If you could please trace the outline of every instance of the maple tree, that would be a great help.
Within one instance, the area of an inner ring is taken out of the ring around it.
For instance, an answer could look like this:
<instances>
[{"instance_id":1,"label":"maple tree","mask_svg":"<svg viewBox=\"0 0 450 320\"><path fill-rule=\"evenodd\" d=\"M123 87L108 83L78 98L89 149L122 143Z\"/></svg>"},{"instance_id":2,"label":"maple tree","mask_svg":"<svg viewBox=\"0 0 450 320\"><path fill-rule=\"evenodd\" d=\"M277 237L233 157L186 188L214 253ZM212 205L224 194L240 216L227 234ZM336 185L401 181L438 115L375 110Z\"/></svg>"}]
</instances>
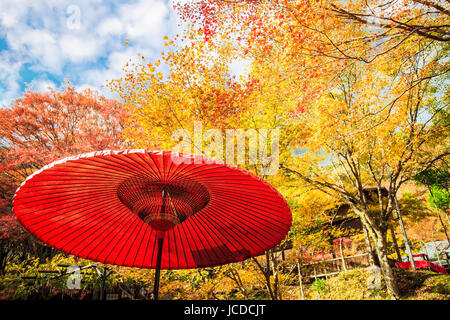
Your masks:
<instances>
[{"instance_id":1,"label":"maple tree","mask_svg":"<svg viewBox=\"0 0 450 320\"><path fill-rule=\"evenodd\" d=\"M428 166L448 155L448 150L426 157L423 152L425 144L432 140L434 144L444 145L449 133L437 124L430 124L436 114L432 113L428 117L423 117L423 113L427 108L426 96L431 84L411 89L411 81L415 81L411 75L404 77L392 87L381 78L366 79L364 73L357 76L350 74L344 80L340 90L333 91L318 101L317 105L311 106L305 115L305 125L310 135L305 145L311 152L309 166L313 166L313 174L305 174L312 169L302 165L293 170L291 166L286 166L286 170L292 171L324 192L336 195L350 206L359 216L375 242L379 260L391 294L398 297L398 292L391 274L386 255L386 236L389 220L395 210L396 194L401 185L413 178L418 169ZM364 188L374 184L378 190L379 208L376 216L369 211L368 199L364 193ZM394 106L386 107L383 91L390 94L401 96L398 92L403 92L402 98L397 100ZM387 187L386 201L382 201L382 187ZM330 162L328 166L319 165L324 161ZM328 157L320 156L320 151L325 153ZM393 81L388 76L384 80Z\"/></svg>"},{"instance_id":2,"label":"maple tree","mask_svg":"<svg viewBox=\"0 0 450 320\"><path fill-rule=\"evenodd\" d=\"M162 53L161 59L154 62L148 62L144 56L140 55L141 61L136 63L128 62L124 68L125 77L111 80L108 85L112 91L118 93L130 115L128 119L125 134L128 140L138 147L143 146L169 150L178 142L171 139L172 131L178 128L183 129L190 129L195 121L201 121L204 128L217 128L222 130L239 121L240 113L247 108L252 88L251 80L240 84L230 73L229 66L229 46L226 42L219 48L207 43L193 40L200 38L202 33L189 28L183 35L177 35L174 40L165 39L168 50ZM221 52L215 60L210 57L215 52ZM198 152L199 146L194 146L194 152Z\"/></svg>"},{"instance_id":3,"label":"maple tree","mask_svg":"<svg viewBox=\"0 0 450 320\"><path fill-rule=\"evenodd\" d=\"M320 56L327 56L340 59L352 59L369 62L401 45L410 38L442 42L448 42L449 26L447 22L450 11L448 4L435 1L413 0L379 0L349 1L345 2L330 0L325 1L255 0L238 0L234 1L218 0L198 0L187 2L176 2L174 6L182 18L188 21L192 21L205 32L205 40L212 38L217 33L237 33L232 37L247 46L246 55L250 51L250 47L254 44L268 48L278 45L294 49L305 54L309 50L311 55ZM352 32L345 37L334 37L334 31L339 33L357 29L364 33ZM290 44L277 41L283 36L283 30L285 39L294 38L298 44Z\"/></svg>"},{"instance_id":4,"label":"maple tree","mask_svg":"<svg viewBox=\"0 0 450 320\"><path fill-rule=\"evenodd\" d=\"M448 135L446 115L448 92L442 92L444 99L440 99L437 88L442 85L448 70L446 36L448 11L444 7L428 1L360 1L343 3L336 1L219 1L209 0L179 5L181 14L186 19L195 21L198 28L205 31L204 41L211 42L214 37L232 34L228 39L234 43L241 55L251 60L260 83L279 82L272 89L266 86L262 94L267 97L284 87L287 100L298 101L296 109L291 109L289 120L302 130L297 131L304 141L296 146L301 151L301 160L281 163L283 169L296 174L306 182L350 205L361 218L368 236L373 239L390 294L395 298L400 295L387 258L386 235L389 221L395 208L396 194L399 187L414 176L417 171L445 158L449 153L445 147ZM369 212L364 188L374 184L378 191L379 210L375 215ZM388 194L384 202L381 189L387 187Z\"/></svg>"},{"instance_id":5,"label":"maple tree","mask_svg":"<svg viewBox=\"0 0 450 320\"><path fill-rule=\"evenodd\" d=\"M12 214L12 198L16 189L24 179L34 171L51 162L69 156L92 151L115 148L121 148L125 145L121 135L124 119L126 115L119 102L104 97L88 89L80 92L69 84L65 84L60 90L52 90L46 93L27 91L21 98L17 99L8 107L0 110L0 138L3 144L0 151L1 159L1 171L0 178L3 182L0 196L2 202L0 224L1 228L2 256L3 261L7 260L7 256L13 251L17 252L18 241L26 239L21 255L31 251L39 255L39 250L44 250L41 255L45 253L45 248L33 239L23 229Z\"/></svg>"},{"instance_id":6,"label":"maple tree","mask_svg":"<svg viewBox=\"0 0 450 320\"><path fill-rule=\"evenodd\" d=\"M378 37L386 41L392 41L394 46L413 35L431 40L443 42L449 41L449 27L447 20L450 15L450 11L447 3L441 3L437 1L421 0L381 1L367 1L355 4L354 2L347 3L331 2L328 7L339 16L354 23L377 26L379 33Z\"/></svg>"},{"instance_id":7,"label":"maple tree","mask_svg":"<svg viewBox=\"0 0 450 320\"><path fill-rule=\"evenodd\" d=\"M396 59L397 66L410 64L424 53L430 56L429 66L437 61L434 56L436 52L441 52L440 59L444 59L448 50L448 3L413 0L330 1L248 0L227 1L219 0L199 0L191 2L180 2L175 6L183 19L194 22L195 26L204 32L204 41L212 41L218 35L232 41L240 55L275 71L279 82L292 81L296 87L302 90L303 95L299 100L299 110L303 110L308 101L320 95L324 88L332 86L337 76L358 62L366 64L380 63L384 54L393 57L398 53L402 60ZM432 77L445 77L449 70L447 64L442 64L439 72L424 72L412 85L416 86ZM398 96L391 96L391 102L395 102ZM411 43L420 45L412 47ZM284 71L278 75L280 68Z\"/></svg>"},{"instance_id":8,"label":"maple tree","mask_svg":"<svg viewBox=\"0 0 450 320\"><path fill-rule=\"evenodd\" d=\"M162 60L150 63L143 56L140 63L128 63L124 69L124 77L109 81L110 88L119 94L130 115L125 130L125 137L137 147L151 147L159 149L170 150L179 142L171 136L175 129L191 129L195 121L201 122L202 130L214 129L220 133L220 138L226 138L228 130L237 128L252 129L258 136L270 129L283 128L279 141L282 151L281 158L290 156L289 141L296 138L296 126L287 126L284 115L294 102L287 103L281 90L277 96L261 96L259 92L269 85L258 82L250 74L243 74L238 78L230 73L230 63L235 56L233 48L229 42L219 40L203 43L204 32L190 28L173 40L166 39L168 50L162 54ZM278 275L271 276L272 271L263 266L258 265L271 299L279 299ZM261 163L249 162L249 153L244 153L245 163L237 164L261 176ZM203 140L201 145L194 145L195 138L188 141L194 154L205 154L209 141ZM269 254L266 263L269 267L274 260L273 254ZM275 185L277 178L264 176ZM251 142L247 141L243 147L250 148ZM237 146L231 146L235 156ZM169 69L163 75L164 68Z\"/></svg>"},{"instance_id":9,"label":"maple tree","mask_svg":"<svg viewBox=\"0 0 450 320\"><path fill-rule=\"evenodd\" d=\"M125 115L118 101L108 99L95 93L88 89L78 93L73 86L68 85L60 91L51 91L47 93L42 93L27 91L22 98L16 99L9 108L2 109L0 115L1 124L0 129L0 134L6 149L7 163L23 177L27 176L36 169L57 159L88 151L120 147L122 143L121 136L122 122ZM17 168L24 168L18 172Z\"/></svg>"}]
</instances>

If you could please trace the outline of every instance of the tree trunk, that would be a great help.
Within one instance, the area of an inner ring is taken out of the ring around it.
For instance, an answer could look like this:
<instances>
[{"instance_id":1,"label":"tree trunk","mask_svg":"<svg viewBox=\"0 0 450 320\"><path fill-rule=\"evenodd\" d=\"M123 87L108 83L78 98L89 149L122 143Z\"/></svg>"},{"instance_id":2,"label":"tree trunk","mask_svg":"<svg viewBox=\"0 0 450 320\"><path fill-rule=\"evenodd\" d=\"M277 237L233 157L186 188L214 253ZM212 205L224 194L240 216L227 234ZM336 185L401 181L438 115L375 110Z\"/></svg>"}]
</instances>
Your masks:
<instances>
[{"instance_id":1,"label":"tree trunk","mask_svg":"<svg viewBox=\"0 0 450 320\"><path fill-rule=\"evenodd\" d=\"M340 241L340 242L339 246L341 259L343 270L343 271L347 271L347 269L344 256L343 249L343 239L341 236Z\"/></svg>"},{"instance_id":2,"label":"tree trunk","mask_svg":"<svg viewBox=\"0 0 450 320\"><path fill-rule=\"evenodd\" d=\"M249 299L248 294L247 296L247 291L243 283L239 273L236 269L232 266L228 275L227 273L226 276L235 282L239 291L240 291L245 298L245 299Z\"/></svg>"},{"instance_id":3,"label":"tree trunk","mask_svg":"<svg viewBox=\"0 0 450 320\"><path fill-rule=\"evenodd\" d=\"M269 250L265 252L266 260L265 276L266 280L266 284L268 288L270 296L271 296L272 300L276 300L277 298L277 296L275 288L272 288L271 277L272 270L271 267L270 250Z\"/></svg>"},{"instance_id":4,"label":"tree trunk","mask_svg":"<svg viewBox=\"0 0 450 320\"><path fill-rule=\"evenodd\" d=\"M384 277L387 289L392 298L399 299L400 296L398 286L391 267L389 264L388 258L386 253L387 251L387 246L385 234L380 230L376 230L376 239L375 243L376 249L380 264L380 267Z\"/></svg>"},{"instance_id":5,"label":"tree trunk","mask_svg":"<svg viewBox=\"0 0 450 320\"><path fill-rule=\"evenodd\" d=\"M372 225L368 223L369 212L362 210L358 210L354 208L355 212L359 215L363 224L374 241L375 245L376 252L380 267L383 274L388 292L393 299L398 299L400 296L398 287L391 267L388 260L387 253L387 247L386 238L387 228L384 230L380 228L376 225Z\"/></svg>"},{"instance_id":6,"label":"tree trunk","mask_svg":"<svg viewBox=\"0 0 450 320\"><path fill-rule=\"evenodd\" d=\"M300 296L303 301L304 299L303 284L301 270L300 264L297 260L297 264L298 274L299 282Z\"/></svg>"},{"instance_id":7,"label":"tree trunk","mask_svg":"<svg viewBox=\"0 0 450 320\"><path fill-rule=\"evenodd\" d=\"M375 251L372 246L369 233L364 223L362 223L363 225L364 238L369 259L369 263L372 265L379 266L379 263L378 258Z\"/></svg>"},{"instance_id":8,"label":"tree trunk","mask_svg":"<svg viewBox=\"0 0 450 320\"><path fill-rule=\"evenodd\" d=\"M396 251L397 255L397 260L401 262L401 255L399 247L396 239L394 227L391 224L390 227L389 227L393 241L394 247Z\"/></svg>"},{"instance_id":9,"label":"tree trunk","mask_svg":"<svg viewBox=\"0 0 450 320\"><path fill-rule=\"evenodd\" d=\"M265 284L271 299L275 301L277 297L274 294L272 290L271 278L270 274L271 272L269 264L270 262L269 255L267 251L266 252L266 266L264 267L260 264L256 258L254 257L251 258L257 266L263 275L265 279Z\"/></svg>"},{"instance_id":10,"label":"tree trunk","mask_svg":"<svg viewBox=\"0 0 450 320\"><path fill-rule=\"evenodd\" d=\"M269 250L271 263L270 264L272 272L274 279L273 292L276 299L282 300L282 291L280 287L279 274L278 262L276 257L276 253L275 253L273 249Z\"/></svg>"}]
</instances>

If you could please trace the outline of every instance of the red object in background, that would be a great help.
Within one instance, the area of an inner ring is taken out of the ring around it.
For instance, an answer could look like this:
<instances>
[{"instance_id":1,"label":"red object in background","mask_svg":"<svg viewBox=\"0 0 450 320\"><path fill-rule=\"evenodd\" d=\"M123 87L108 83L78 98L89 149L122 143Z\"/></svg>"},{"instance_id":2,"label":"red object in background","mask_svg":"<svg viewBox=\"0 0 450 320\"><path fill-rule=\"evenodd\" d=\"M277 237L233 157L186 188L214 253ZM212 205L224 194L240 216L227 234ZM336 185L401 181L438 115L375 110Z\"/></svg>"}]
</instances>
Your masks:
<instances>
[{"instance_id":1,"label":"red object in background","mask_svg":"<svg viewBox=\"0 0 450 320\"><path fill-rule=\"evenodd\" d=\"M352 243L352 240L348 238L337 238L332 240L333 241L333 245L339 247L341 244L341 240L342 242L342 246L348 248L350 248Z\"/></svg>"},{"instance_id":2,"label":"red object in background","mask_svg":"<svg viewBox=\"0 0 450 320\"><path fill-rule=\"evenodd\" d=\"M156 268L169 269L195 268L219 265L243 260L260 254L278 244L286 235L291 225L292 217L287 203L277 191L263 180L245 171L233 166L211 163L207 158L177 154L180 161L173 161L171 152L154 152L142 150L96 152L63 159L46 166L29 177L17 191L14 200L14 212L21 223L33 234L50 245L69 254L109 264L148 268Z\"/></svg>"},{"instance_id":3,"label":"red object in background","mask_svg":"<svg viewBox=\"0 0 450 320\"><path fill-rule=\"evenodd\" d=\"M319 253L313 257L313 260L318 261L325 261L331 259L333 259L333 255L331 253L327 253L321 252Z\"/></svg>"},{"instance_id":4,"label":"red object in background","mask_svg":"<svg viewBox=\"0 0 450 320\"><path fill-rule=\"evenodd\" d=\"M416 259L414 258L421 258L416 260L428 260L428 256L425 254L413 254L412 256L415 261Z\"/></svg>"},{"instance_id":5,"label":"red object in background","mask_svg":"<svg viewBox=\"0 0 450 320\"><path fill-rule=\"evenodd\" d=\"M419 261L414 261L414 262L416 269L425 269L434 271L440 273L447 274L447 272L445 268L437 264L431 262L427 260L417 260ZM408 260L407 262L396 262L395 265L396 267L404 269L411 269L411 264Z\"/></svg>"}]
</instances>

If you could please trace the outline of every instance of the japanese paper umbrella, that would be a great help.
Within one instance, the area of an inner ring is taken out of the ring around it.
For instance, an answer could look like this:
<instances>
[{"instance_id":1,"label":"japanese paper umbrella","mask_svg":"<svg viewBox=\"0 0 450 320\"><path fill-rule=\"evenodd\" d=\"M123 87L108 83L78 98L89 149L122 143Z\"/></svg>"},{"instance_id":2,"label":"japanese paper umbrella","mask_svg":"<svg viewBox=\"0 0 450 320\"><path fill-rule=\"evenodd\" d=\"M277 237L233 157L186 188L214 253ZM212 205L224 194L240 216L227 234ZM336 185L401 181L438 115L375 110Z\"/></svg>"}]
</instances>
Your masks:
<instances>
[{"instance_id":1,"label":"japanese paper umbrella","mask_svg":"<svg viewBox=\"0 0 450 320\"><path fill-rule=\"evenodd\" d=\"M51 163L29 176L16 192L14 200L14 213L27 230L49 245L67 253L108 264L156 269L154 297L158 295L160 269L179 269L209 267L240 261L259 255L278 244L287 235L292 219L289 207L281 195L265 181L250 173L234 166L216 163L204 157L159 151L126 150L122 151L100 151L67 158Z\"/></svg>"}]
</instances>

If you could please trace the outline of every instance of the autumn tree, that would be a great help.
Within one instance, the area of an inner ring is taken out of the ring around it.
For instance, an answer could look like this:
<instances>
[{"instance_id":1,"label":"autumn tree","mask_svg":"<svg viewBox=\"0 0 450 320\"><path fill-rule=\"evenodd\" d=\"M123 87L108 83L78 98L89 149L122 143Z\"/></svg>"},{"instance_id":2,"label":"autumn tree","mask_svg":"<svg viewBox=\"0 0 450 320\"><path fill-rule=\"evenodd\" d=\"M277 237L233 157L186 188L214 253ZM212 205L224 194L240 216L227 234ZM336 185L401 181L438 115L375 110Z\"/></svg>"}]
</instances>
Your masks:
<instances>
[{"instance_id":1,"label":"autumn tree","mask_svg":"<svg viewBox=\"0 0 450 320\"><path fill-rule=\"evenodd\" d=\"M431 0L400 0L395 1L387 0L374 0L362 2L349 2L345 3L334 1L327 2L327 9L334 12L340 17L348 21L353 24L360 24L369 25L377 28L377 32L371 40L375 40L376 36L380 41L391 42L390 48L397 46L413 35L434 41L445 42L449 41L450 27L447 22L450 15L450 8L448 3Z\"/></svg>"},{"instance_id":2,"label":"autumn tree","mask_svg":"<svg viewBox=\"0 0 450 320\"><path fill-rule=\"evenodd\" d=\"M183 34L166 40L167 49L162 55L161 61L148 61L144 56L139 63L128 63L124 69L124 78L110 80L109 86L113 91L118 93L130 115L126 122L125 137L137 147L141 147L171 150L180 142L172 136L176 129L183 129L188 131L189 152L206 156L240 166L276 184L276 178L263 174L261 161L253 161L249 154L251 149L261 141L261 136L266 136L268 140L265 146L271 154L271 136L268 132L273 129L280 129L279 143L283 152L279 158L289 157L289 141L296 138L295 127L287 125L284 115L294 102L286 100L281 91L278 95L262 97L259 93L267 84L258 83L250 74L243 72L240 77L231 73L231 64L235 55L233 46L219 37L207 43L203 42L204 32L189 27ZM280 276L272 272L274 253L268 253L265 263L256 270L261 270L271 299L278 299L280 291L278 285ZM236 130L250 131L255 134L256 141L243 137L243 162L239 161L238 136L227 139L231 133L236 136ZM221 139L223 150L208 155L207 148L217 140ZM193 125L200 122L204 135L200 133L202 140L200 144L195 141ZM232 268L227 274L237 281L240 275ZM212 139L206 135L210 128L217 134ZM228 159L227 151L233 151L232 160ZM257 150L262 151L261 142ZM227 142L234 142L228 146Z\"/></svg>"},{"instance_id":3,"label":"autumn tree","mask_svg":"<svg viewBox=\"0 0 450 320\"><path fill-rule=\"evenodd\" d=\"M435 101L429 83L422 85L418 88L411 85L414 79L414 72L400 78L394 88L390 86L391 77L367 79L365 74L355 77L351 74L343 81L340 89L330 92L328 96L320 99L318 104L307 111L304 119L305 125L310 135L305 144L318 157L306 165L298 164L295 169L286 163L285 169L296 173L299 177L327 193L331 191L336 194L358 214L375 243L379 260L390 292L394 297L398 297L398 291L386 256L386 236L388 228L388 222L396 208L396 193L404 183L412 179L419 168L426 167L448 156L448 150L442 150L426 157L423 152L426 144L445 145L448 138L447 130L432 122L438 113L431 112L425 116L424 114ZM374 184L378 191L379 207L376 215L369 211L369 203L363 189ZM386 105L383 92L390 92L402 97L394 104ZM387 188L386 201L383 201L382 188ZM320 156L320 152L324 153L327 157Z\"/></svg>"},{"instance_id":4,"label":"autumn tree","mask_svg":"<svg viewBox=\"0 0 450 320\"><path fill-rule=\"evenodd\" d=\"M259 71L259 82L269 82L274 78L290 89L289 99L299 101L290 122L305 129L299 132L304 140L298 147L301 156L296 163L287 161L281 164L286 171L294 173L306 182L350 205L360 216L365 228L375 242L379 259L391 297L398 297L398 290L387 260L386 249L387 224L394 210L398 188L412 177L419 168L426 168L447 157L446 140L448 131L444 125L448 106L448 92L439 91L448 72L446 34L448 27L445 22L448 13L443 6L433 2L411 1L360 1L343 3L336 1L245 1L222 1L206 0L180 5L181 16L196 22L199 28L206 31L205 41L209 41L216 34L233 34L229 39L235 43L241 54L251 60ZM376 215L369 213L364 188L375 184L379 194L379 209ZM389 193L384 202L380 192L385 186ZM267 90L263 94L269 97L275 90Z\"/></svg>"},{"instance_id":5,"label":"autumn tree","mask_svg":"<svg viewBox=\"0 0 450 320\"><path fill-rule=\"evenodd\" d=\"M120 103L114 100L108 99L88 89L80 92L68 83L58 90L52 90L46 93L28 91L20 98L16 100L9 106L0 110L0 137L2 144L0 151L1 169L0 178L3 182L1 191L2 211L0 222L3 249L9 244L13 244L1 256L11 255L11 251L29 233L24 233L12 213L12 198L16 189L24 179L34 171L51 162L62 158L82 153L107 149L121 148L125 145L121 135L125 114ZM23 255L27 252L33 252L37 255L46 255L45 251L39 254L39 250L49 251L32 240L27 241L23 243Z\"/></svg>"}]
</instances>

